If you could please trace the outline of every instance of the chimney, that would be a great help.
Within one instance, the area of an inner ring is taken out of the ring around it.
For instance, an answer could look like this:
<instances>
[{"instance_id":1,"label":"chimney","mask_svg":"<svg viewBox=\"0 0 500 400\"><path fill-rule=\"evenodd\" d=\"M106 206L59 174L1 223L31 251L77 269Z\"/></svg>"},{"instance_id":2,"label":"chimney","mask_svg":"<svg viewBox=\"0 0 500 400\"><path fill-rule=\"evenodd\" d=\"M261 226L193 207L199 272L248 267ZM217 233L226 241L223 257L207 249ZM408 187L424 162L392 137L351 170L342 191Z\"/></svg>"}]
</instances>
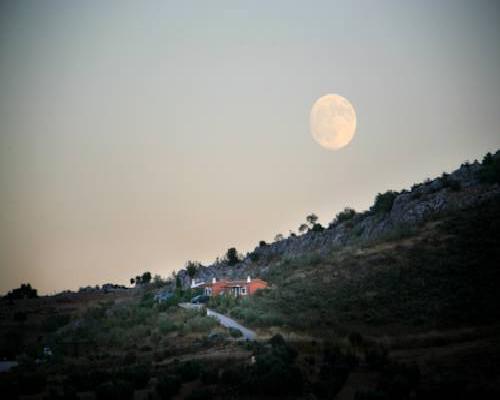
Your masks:
<instances>
[{"instance_id":1,"label":"chimney","mask_svg":"<svg viewBox=\"0 0 500 400\"><path fill-rule=\"evenodd\" d=\"M212 284L215 284L216 282L216 277L213 277L212 280Z\"/></svg>"},{"instance_id":2,"label":"chimney","mask_svg":"<svg viewBox=\"0 0 500 400\"><path fill-rule=\"evenodd\" d=\"M251 281L251 279L250 274L247 278L247 283L250 283Z\"/></svg>"}]
</instances>

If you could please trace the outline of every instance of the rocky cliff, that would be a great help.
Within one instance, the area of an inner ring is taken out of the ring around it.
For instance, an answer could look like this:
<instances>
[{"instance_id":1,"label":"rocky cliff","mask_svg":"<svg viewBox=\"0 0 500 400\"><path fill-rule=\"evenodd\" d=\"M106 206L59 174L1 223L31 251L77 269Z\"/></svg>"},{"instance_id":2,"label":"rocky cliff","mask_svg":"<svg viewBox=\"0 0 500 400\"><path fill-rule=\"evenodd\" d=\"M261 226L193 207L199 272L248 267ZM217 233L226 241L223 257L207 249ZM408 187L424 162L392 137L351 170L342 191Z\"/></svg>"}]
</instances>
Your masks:
<instances>
[{"instance_id":1,"label":"rocky cliff","mask_svg":"<svg viewBox=\"0 0 500 400\"><path fill-rule=\"evenodd\" d=\"M498 180L498 167L500 163L500 150L495 155L486 157L482 164L476 161L472 164L466 163L450 174L444 174L440 177L415 185L410 189L399 192L387 192L390 199L389 207L381 211L374 205L370 210L356 214L340 223L336 219L323 231L311 231L299 236L293 236L264 246L260 246L250 253L238 264L230 266L222 262L199 268L195 277L195 281L211 281L213 277L219 278L241 278L263 276L268 270L270 263L286 258L293 258L316 253L325 254L343 246L358 245L374 241L388 239L393 235L411 234L413 228L433 218L437 218L441 215L475 206L493 198L500 200L500 187ZM190 280L185 270L180 270L178 274L184 288L190 286ZM483 179L487 170L494 168L493 179Z\"/></svg>"}]
</instances>

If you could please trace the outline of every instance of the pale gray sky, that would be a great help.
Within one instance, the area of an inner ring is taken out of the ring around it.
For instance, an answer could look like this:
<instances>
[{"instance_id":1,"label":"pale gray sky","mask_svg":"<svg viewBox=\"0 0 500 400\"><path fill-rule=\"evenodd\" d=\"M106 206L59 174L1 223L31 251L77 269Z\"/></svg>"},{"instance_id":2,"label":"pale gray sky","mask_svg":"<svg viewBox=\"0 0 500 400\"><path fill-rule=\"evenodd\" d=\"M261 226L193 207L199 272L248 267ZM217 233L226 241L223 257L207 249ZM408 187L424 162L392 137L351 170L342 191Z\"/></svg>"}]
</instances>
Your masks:
<instances>
[{"instance_id":1,"label":"pale gray sky","mask_svg":"<svg viewBox=\"0 0 500 400\"><path fill-rule=\"evenodd\" d=\"M365 210L379 191L402 188L500 148L500 9L498 1L139 1L98 1L3 1L0 6L0 294L27 281L44 293L110 281L123 283L146 268L165 276L189 259L211 262L231 245L248 252L262 239L271 241L275 234L295 230L312 210L325 225L346 205ZM357 111L357 132L351 144L335 153L321 148L309 135L309 111L316 98L328 93L338 93L351 101Z\"/></svg>"}]
</instances>

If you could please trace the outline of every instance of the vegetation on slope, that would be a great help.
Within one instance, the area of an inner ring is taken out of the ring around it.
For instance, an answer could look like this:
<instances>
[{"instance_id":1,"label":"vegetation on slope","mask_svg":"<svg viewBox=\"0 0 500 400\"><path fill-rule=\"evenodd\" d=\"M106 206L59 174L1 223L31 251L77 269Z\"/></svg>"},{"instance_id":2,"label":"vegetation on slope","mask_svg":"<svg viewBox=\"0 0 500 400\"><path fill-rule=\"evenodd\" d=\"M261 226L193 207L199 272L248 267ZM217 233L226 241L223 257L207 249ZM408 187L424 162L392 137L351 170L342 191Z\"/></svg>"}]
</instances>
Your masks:
<instances>
[{"instance_id":1,"label":"vegetation on slope","mask_svg":"<svg viewBox=\"0 0 500 400\"><path fill-rule=\"evenodd\" d=\"M265 278L272 284L272 288L240 301L226 301L220 298L214 305L249 324L265 326L282 324L305 331L334 328L355 322L373 326L394 323L409 326L435 327L448 325L477 324L493 322L498 318L500 299L497 289L500 283L500 271L497 263L500 258L500 200L497 198L489 203L429 222L416 230L415 234L408 236L406 232L400 232L401 238L392 237L392 241L380 241L364 247L353 247L331 252L329 256L311 255L290 260L284 259L271 266Z\"/></svg>"}]
</instances>

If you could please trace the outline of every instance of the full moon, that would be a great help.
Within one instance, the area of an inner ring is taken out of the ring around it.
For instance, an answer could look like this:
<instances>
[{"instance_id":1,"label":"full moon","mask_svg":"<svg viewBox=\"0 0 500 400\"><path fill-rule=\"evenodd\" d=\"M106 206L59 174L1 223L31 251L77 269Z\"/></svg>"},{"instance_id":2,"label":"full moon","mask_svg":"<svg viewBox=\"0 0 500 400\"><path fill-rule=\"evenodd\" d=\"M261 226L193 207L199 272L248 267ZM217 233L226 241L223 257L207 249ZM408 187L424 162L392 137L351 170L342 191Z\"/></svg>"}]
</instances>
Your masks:
<instances>
[{"instance_id":1,"label":"full moon","mask_svg":"<svg viewBox=\"0 0 500 400\"><path fill-rule=\"evenodd\" d=\"M356 126L356 116L354 108L350 102L345 98L336 94L328 94L319 98L314 104L311 110L310 117L310 128L313 138L323 147L332 150L337 150L349 144L355 134Z\"/></svg>"}]
</instances>

